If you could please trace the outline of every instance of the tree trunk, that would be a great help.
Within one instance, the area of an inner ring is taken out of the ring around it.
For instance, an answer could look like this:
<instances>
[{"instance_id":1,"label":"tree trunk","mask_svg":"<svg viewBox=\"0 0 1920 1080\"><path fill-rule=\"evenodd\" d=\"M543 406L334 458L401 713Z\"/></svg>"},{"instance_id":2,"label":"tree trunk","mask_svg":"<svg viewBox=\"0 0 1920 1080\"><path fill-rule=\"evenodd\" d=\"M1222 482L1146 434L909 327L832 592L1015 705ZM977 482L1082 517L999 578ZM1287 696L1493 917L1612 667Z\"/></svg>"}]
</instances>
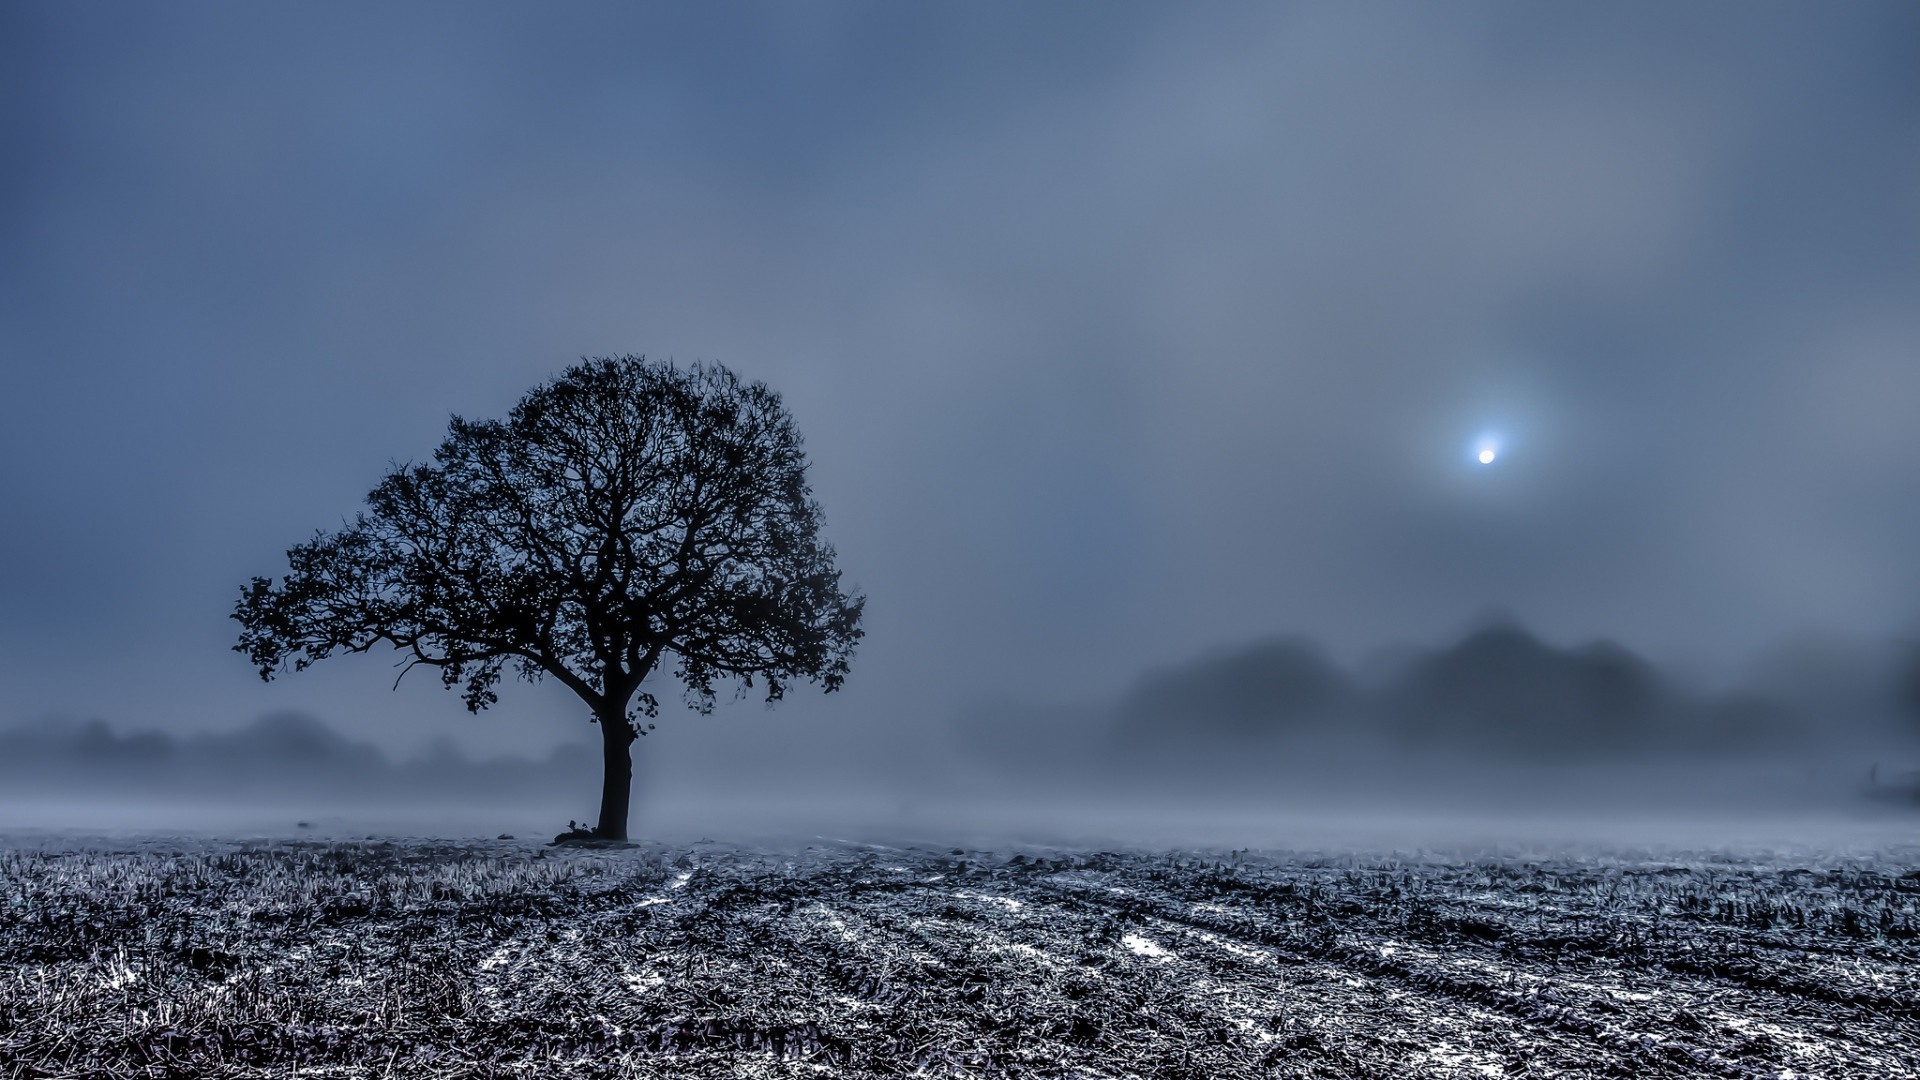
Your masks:
<instances>
[{"instance_id":1,"label":"tree trunk","mask_svg":"<svg viewBox=\"0 0 1920 1080\"><path fill-rule=\"evenodd\" d=\"M595 833L600 839L626 840L632 778L631 746L637 736L623 715L599 716L599 725L602 729L604 774L602 799Z\"/></svg>"}]
</instances>

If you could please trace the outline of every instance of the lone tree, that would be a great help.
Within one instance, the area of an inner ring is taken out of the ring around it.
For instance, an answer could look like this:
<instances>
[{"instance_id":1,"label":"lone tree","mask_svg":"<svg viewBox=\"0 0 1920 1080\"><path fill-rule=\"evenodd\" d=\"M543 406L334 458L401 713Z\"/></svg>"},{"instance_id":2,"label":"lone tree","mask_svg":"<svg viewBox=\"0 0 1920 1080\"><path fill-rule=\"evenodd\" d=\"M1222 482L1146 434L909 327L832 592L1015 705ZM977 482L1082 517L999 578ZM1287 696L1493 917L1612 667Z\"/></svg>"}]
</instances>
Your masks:
<instances>
[{"instance_id":1,"label":"lone tree","mask_svg":"<svg viewBox=\"0 0 1920 1080\"><path fill-rule=\"evenodd\" d=\"M759 681L770 704L801 679L835 691L847 675L864 599L841 591L832 548L819 537L821 510L810 494L800 435L776 393L716 365L682 368L630 356L587 360L527 394L504 421L454 418L432 464L398 467L367 497L367 508L343 527L288 550L290 573L279 583L258 576L244 589L232 617L244 626L237 646L269 681L282 669L300 670L337 652L361 653L384 643L404 653L402 673L425 664L476 713L497 701L496 686L508 668L530 682L551 675L588 703L603 738L604 784L595 835L625 840L632 778L631 745L660 704L642 685L668 662L691 707L709 713L720 680L744 693Z\"/></svg>"}]
</instances>

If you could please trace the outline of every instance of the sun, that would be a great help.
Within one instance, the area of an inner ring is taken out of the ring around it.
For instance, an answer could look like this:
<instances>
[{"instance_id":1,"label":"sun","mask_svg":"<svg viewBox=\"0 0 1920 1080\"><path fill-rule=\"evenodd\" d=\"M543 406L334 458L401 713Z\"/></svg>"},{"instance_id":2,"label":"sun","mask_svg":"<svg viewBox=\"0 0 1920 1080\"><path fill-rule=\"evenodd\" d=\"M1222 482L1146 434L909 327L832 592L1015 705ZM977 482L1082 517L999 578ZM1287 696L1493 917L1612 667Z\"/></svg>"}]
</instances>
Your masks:
<instances>
[{"instance_id":1,"label":"sun","mask_svg":"<svg viewBox=\"0 0 1920 1080\"><path fill-rule=\"evenodd\" d=\"M1505 449L1504 439L1499 433L1492 431L1483 431L1471 442L1469 450L1470 457L1482 466L1491 466Z\"/></svg>"}]
</instances>

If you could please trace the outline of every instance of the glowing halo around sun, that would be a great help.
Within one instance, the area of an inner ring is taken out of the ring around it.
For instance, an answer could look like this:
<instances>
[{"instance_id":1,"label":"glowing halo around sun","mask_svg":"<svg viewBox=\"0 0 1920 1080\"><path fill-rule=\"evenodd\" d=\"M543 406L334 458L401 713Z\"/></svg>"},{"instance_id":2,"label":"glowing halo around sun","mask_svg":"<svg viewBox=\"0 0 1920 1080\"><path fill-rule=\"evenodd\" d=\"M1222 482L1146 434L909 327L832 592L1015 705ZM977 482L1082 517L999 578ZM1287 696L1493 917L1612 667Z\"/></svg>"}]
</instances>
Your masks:
<instances>
[{"instance_id":1,"label":"glowing halo around sun","mask_svg":"<svg viewBox=\"0 0 1920 1080\"><path fill-rule=\"evenodd\" d=\"M1468 447L1469 458L1483 467L1492 465L1501 455L1505 449L1503 436L1491 431L1482 431Z\"/></svg>"}]
</instances>

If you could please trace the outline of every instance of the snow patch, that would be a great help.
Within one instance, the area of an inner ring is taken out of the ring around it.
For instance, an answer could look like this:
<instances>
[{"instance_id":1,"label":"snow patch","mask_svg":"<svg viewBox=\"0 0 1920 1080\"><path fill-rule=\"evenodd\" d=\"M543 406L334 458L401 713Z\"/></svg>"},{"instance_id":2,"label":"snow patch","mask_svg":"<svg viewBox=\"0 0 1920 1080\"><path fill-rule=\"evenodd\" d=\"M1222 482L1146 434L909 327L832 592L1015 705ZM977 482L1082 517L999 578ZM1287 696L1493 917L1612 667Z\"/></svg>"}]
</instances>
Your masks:
<instances>
[{"instance_id":1,"label":"snow patch","mask_svg":"<svg viewBox=\"0 0 1920 1080\"><path fill-rule=\"evenodd\" d=\"M1162 960L1174 958L1174 954L1145 936L1135 933L1123 935L1121 943L1127 949L1137 955L1151 959Z\"/></svg>"},{"instance_id":2,"label":"snow patch","mask_svg":"<svg viewBox=\"0 0 1920 1080\"><path fill-rule=\"evenodd\" d=\"M989 894L976 893L960 890L952 894L958 898L989 902L1001 905L1011 912L1018 912L1024 909L1025 903L1019 900L1007 897Z\"/></svg>"}]
</instances>

